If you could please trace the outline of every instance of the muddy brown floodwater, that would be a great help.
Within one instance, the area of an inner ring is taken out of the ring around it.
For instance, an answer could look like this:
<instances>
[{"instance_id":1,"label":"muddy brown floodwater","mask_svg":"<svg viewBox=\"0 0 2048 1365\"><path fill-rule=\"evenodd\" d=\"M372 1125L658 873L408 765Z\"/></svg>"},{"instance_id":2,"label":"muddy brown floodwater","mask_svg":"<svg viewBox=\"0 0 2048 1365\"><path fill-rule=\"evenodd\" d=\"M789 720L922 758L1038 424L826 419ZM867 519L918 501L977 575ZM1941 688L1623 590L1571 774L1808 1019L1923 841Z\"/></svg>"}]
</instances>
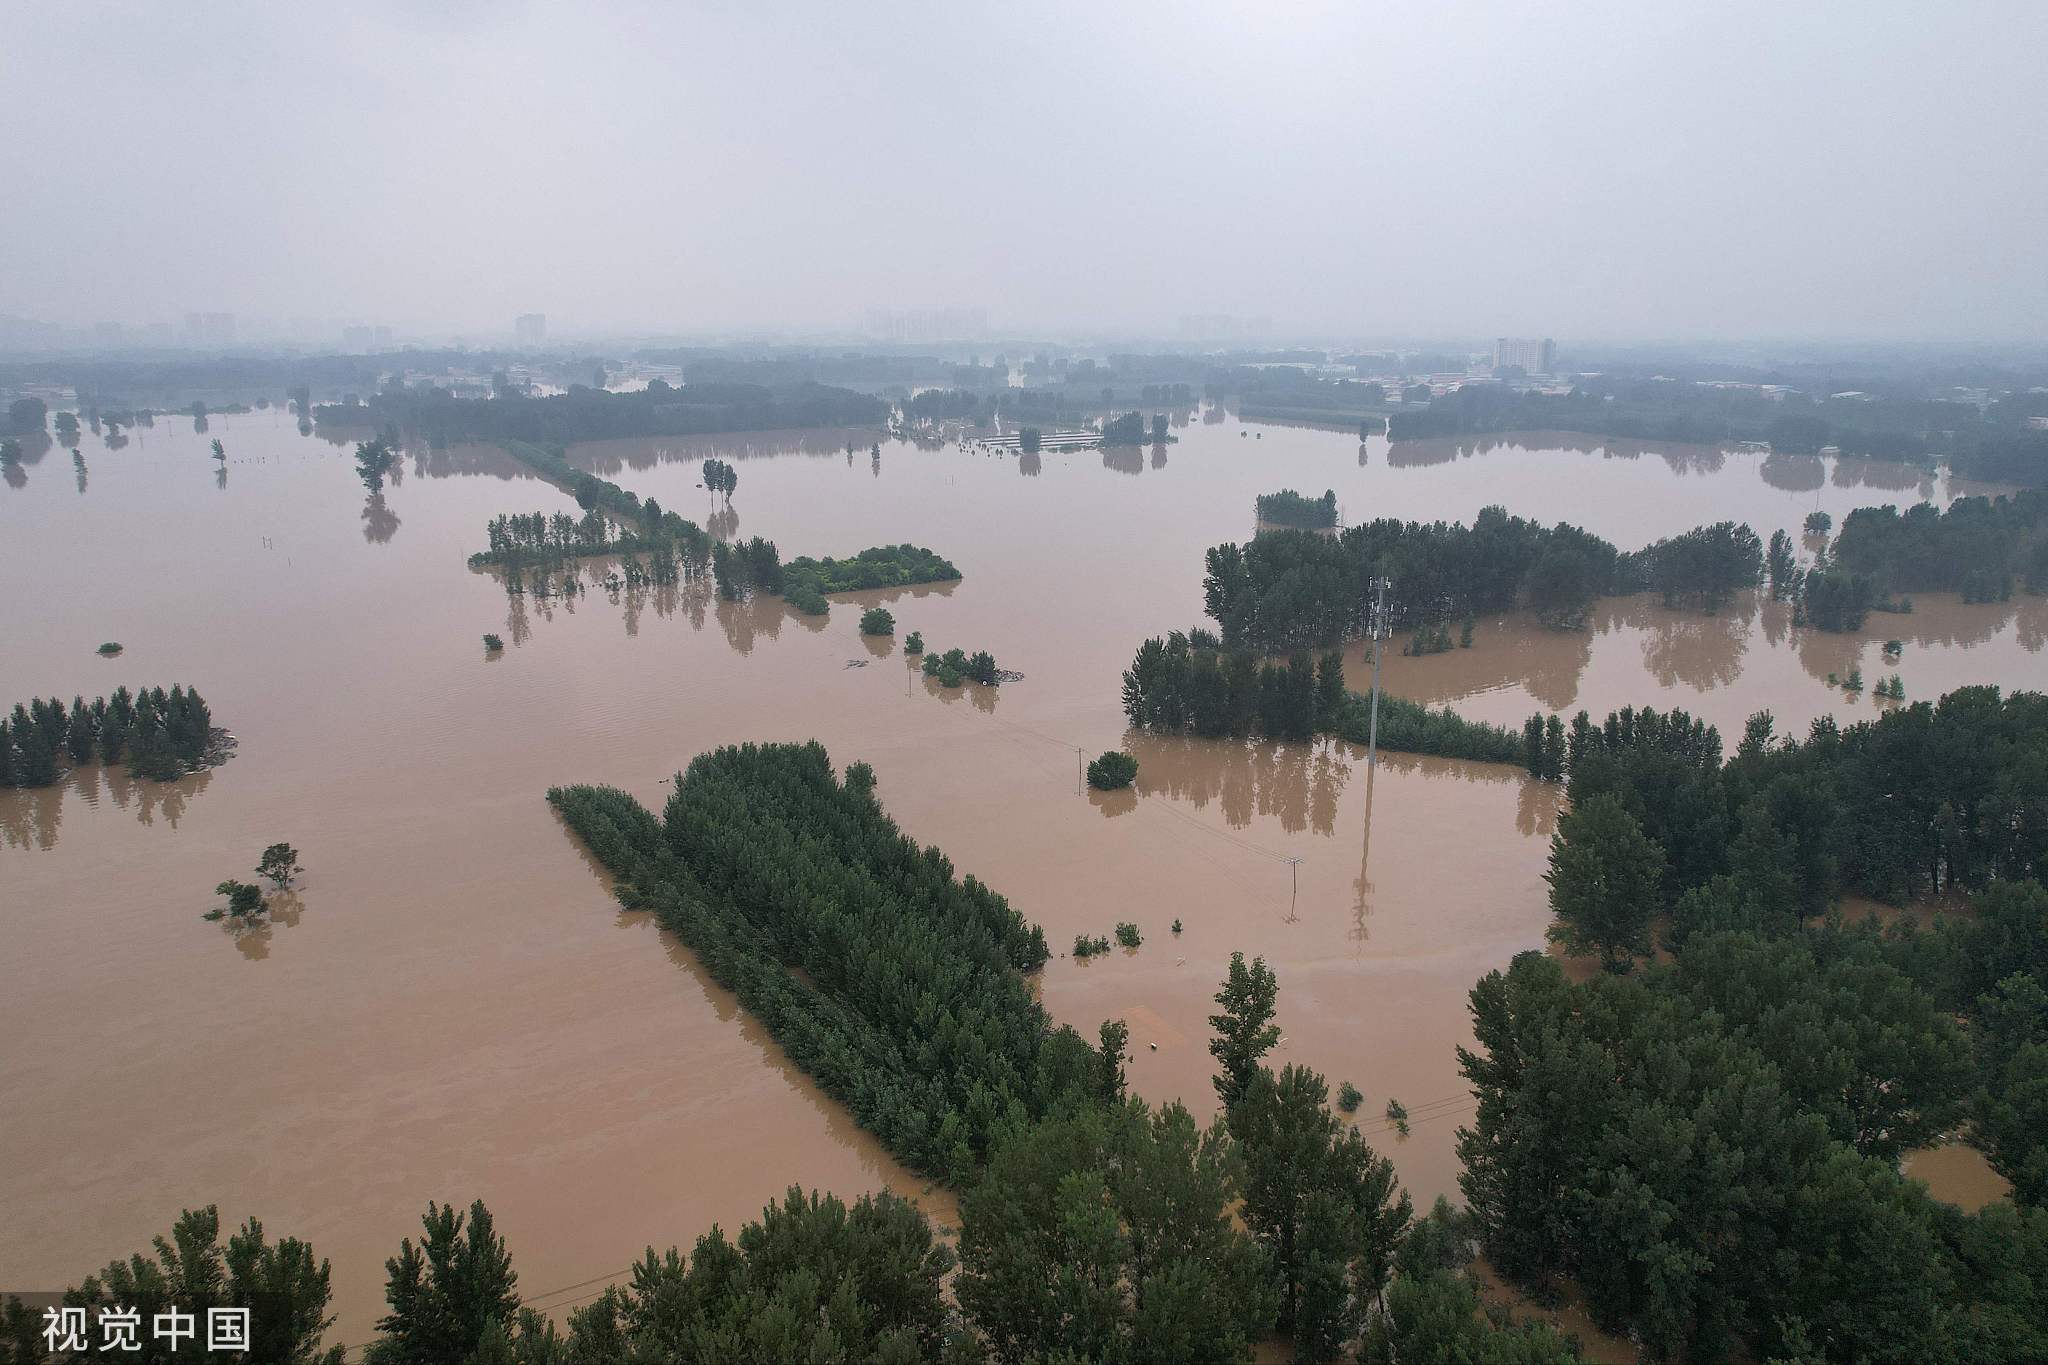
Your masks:
<instances>
[{"instance_id":1,"label":"muddy brown floodwater","mask_svg":"<svg viewBox=\"0 0 2048 1365\"><path fill-rule=\"evenodd\" d=\"M1056 956L1042 977L1047 1007L1086 1033L1110 1014L1131 1022L1136 1089L1212 1111L1206 1017L1231 950L1264 955L1281 978L1279 1054L1362 1088L1361 1122L1423 1203L1456 1187L1452 1135L1472 1107L1454 1061L1472 981L1544 939L1543 867L1557 792L1506 768L1389 755L1371 781L1356 748L1129 739L1142 764L1136 793L1087 795L1078 762L1125 741L1117 679L1141 637L1199 620L1202 549L1249 533L1258 492L1335 488L1346 515L1468 519L1487 503L1584 525L1627 546L1723 517L1794 529L1806 512L1955 492L1903 466L1591 444L1568 437L1389 446L1327 431L1197 421L1160 450L1004 455L873 442L869 431L606 443L573 453L591 467L728 535L768 535L789 557L912 540L955 559L959 584L844 600L825 621L675 590L516 603L464 562L497 512L572 509L568 498L494 450L413 451L381 497L365 497L343 445L302 436L276 411L133 431L119 450L88 439L84 481L56 446L1 492L0 698L103 693L121 683L196 683L241 747L225 767L166 786L88 770L47 791L0 794L0 1095L0 1287L61 1288L207 1202L309 1240L334 1263L340 1340L363 1341L381 1307L382 1265L430 1198L492 1205L530 1294L564 1307L639 1253L749 1218L787 1184L912 1193L947 1224L953 1209L827 1103L681 948L617 905L541 799L552 782L611 782L658 806L666 778L698 751L729 741L820 738L839 762L868 759L893 817L1011 898L1059 947L1132 919L1146 942L1085 963ZM1729 729L1764 705L1792 724L1875 709L1823 681L1856 658L1869 682L1897 670L1915 698L1967 681L2040 684L2041 603L1976 608L1928 599L1854 637L1813 637L1753 602L1715 618L1614 601L1577 637L1485 620L1470 651L1388 663L1389 689L1515 724L1534 706L1685 705ZM298 845L307 870L298 895L267 930L238 937L200 919L212 888L280 838ZM870 600L938 648L988 649L1025 679L996 691L939 689L855 625ZM694 485L709 453L740 463L730 511ZM1393 1097L1412 1115L1405 1140L1378 1117ZM1873 662L1890 636L1906 643L1897 667ZM217 435L231 457L218 479L207 446Z\"/></svg>"}]
</instances>

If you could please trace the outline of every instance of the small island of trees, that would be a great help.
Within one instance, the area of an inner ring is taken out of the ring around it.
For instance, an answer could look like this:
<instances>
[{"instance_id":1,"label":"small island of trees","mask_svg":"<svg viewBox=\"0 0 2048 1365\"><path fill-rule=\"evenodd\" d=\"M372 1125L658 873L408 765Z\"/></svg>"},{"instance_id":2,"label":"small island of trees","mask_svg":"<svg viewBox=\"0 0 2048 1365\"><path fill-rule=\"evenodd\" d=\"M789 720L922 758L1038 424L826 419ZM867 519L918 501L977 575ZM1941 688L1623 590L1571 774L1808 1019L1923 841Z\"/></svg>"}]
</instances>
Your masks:
<instances>
[{"instance_id":1,"label":"small island of trees","mask_svg":"<svg viewBox=\"0 0 2048 1365\"><path fill-rule=\"evenodd\" d=\"M860 622L860 634L872 636L885 636L894 635L895 621L892 613L881 607L872 607L863 612Z\"/></svg>"},{"instance_id":2,"label":"small island of trees","mask_svg":"<svg viewBox=\"0 0 2048 1365\"><path fill-rule=\"evenodd\" d=\"M1256 518L1261 522L1277 526L1305 529L1331 529L1337 525L1337 499L1333 490L1326 490L1322 498L1308 498L1292 489L1284 489L1279 492L1259 495L1255 501Z\"/></svg>"},{"instance_id":3,"label":"small island of trees","mask_svg":"<svg viewBox=\"0 0 2048 1365\"><path fill-rule=\"evenodd\" d=\"M125 762L133 776L167 781L224 759L231 744L224 732L213 727L210 709L196 689L174 686L167 694L162 688L118 689L109 697L95 698L89 705L78 696L68 708L56 697L15 704L10 716L0 721L0 787L37 787L55 784L67 764Z\"/></svg>"},{"instance_id":4,"label":"small island of trees","mask_svg":"<svg viewBox=\"0 0 2048 1365\"><path fill-rule=\"evenodd\" d=\"M932 651L923 655L922 671L944 687L959 687L968 681L993 688L1001 683L1002 675L992 655L984 650L970 655L956 648L942 652Z\"/></svg>"}]
</instances>

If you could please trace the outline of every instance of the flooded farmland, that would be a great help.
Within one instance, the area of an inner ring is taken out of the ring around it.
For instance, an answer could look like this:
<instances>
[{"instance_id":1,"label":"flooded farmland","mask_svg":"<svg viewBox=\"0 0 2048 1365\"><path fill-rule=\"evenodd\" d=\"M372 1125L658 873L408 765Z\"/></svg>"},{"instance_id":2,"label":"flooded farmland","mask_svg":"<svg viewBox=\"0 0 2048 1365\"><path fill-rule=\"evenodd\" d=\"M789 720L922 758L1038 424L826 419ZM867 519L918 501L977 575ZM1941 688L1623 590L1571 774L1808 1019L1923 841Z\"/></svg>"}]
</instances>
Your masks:
<instances>
[{"instance_id":1,"label":"flooded farmland","mask_svg":"<svg viewBox=\"0 0 2048 1365\"><path fill-rule=\"evenodd\" d=\"M1422 1202L1456 1189L1451 1134L1471 1110L1455 1061L1472 980L1544 939L1543 869L1558 793L1508 768L1389 754L1371 777L1358 748L1128 738L1141 766L1136 793L1087 794L1076 759L1126 742L1117 681L1140 638L1200 620L1203 548L1249 535L1258 492L1335 489L1347 523L1378 516L1466 521L1489 502L1544 521L1571 520L1628 548L1712 520L1795 530L1806 513L1969 492L1900 464L1541 438L1362 444L1345 432L1197 421L1155 450L1016 455L921 449L859 430L593 443L570 458L727 536L768 536L787 558L911 541L954 560L958 584L837 599L828 621L682 587L518 600L464 562L498 512L573 510L568 497L492 448L410 452L384 494L366 498L345 450L267 412L131 431L121 449L52 447L0 492L0 558L18 587L0 605L0 698L103 693L122 683L196 683L241 747L223 768L163 785L87 768L56 788L0 793L0 1037L10 1121L0 1128L0 1284L57 1288L207 1202L308 1239L334 1263L340 1341L364 1341L381 1306L382 1265L428 1200L486 1199L516 1253L529 1300L562 1307L640 1252L743 1221L786 1185L903 1190L950 1223L951 1209L783 1061L772 1040L644 917L625 913L540 797L553 782L612 782L656 806L677 767L721 742L818 737L839 763L867 759L896 821L1011 898L1056 947L1131 919L1144 946L1045 968L1047 1008L1086 1033L1112 1014L1131 1023L1135 1089L1212 1110L1206 1017L1231 950L1264 955L1280 977L1281 1061L1302 1061L1365 1091L1361 1122ZM1712 617L1637 598L1601 602L1589 631L1560 635L1514 617L1479 621L1472 649L1385 662L1388 690L1513 725L1533 710L1683 705L1729 731L1766 706L1789 728L1877 709L1826 678L1900 674L1913 700L1969 682L2040 686L2048 602L1927 599L1852 636L1795 630L1782 606L1747 599ZM283 838L308 868L295 903L264 930L238 936L199 919L212 887ZM937 648L986 649L1025 678L998 690L938 688L854 622L875 601ZM713 453L740 469L730 510L695 485ZM1406 1138L1377 1117L1392 1098L1411 1115Z\"/></svg>"}]
</instances>

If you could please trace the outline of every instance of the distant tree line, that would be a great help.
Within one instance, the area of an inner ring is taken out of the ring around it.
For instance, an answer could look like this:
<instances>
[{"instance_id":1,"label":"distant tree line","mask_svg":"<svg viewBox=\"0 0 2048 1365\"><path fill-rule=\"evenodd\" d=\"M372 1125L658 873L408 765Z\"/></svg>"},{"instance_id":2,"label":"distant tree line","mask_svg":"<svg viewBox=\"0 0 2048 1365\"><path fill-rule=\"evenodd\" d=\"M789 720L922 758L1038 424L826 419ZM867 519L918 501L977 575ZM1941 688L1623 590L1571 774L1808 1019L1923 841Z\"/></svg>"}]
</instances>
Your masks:
<instances>
[{"instance_id":1,"label":"distant tree line","mask_svg":"<svg viewBox=\"0 0 2048 1365\"><path fill-rule=\"evenodd\" d=\"M1982 414L1975 404L1907 397L1816 398L1796 393L1776 398L1754 389L1620 375L1581 377L1569 394L1522 392L1500 385L1466 385L1428 400L1425 407L1397 411L1389 418L1388 435L1395 440L1513 431L1564 431L1635 439L1710 444L1733 441L1767 442L1779 453L1811 454L1831 445L1848 455L1908 461L1947 457L1954 472L1965 476L2038 485L2048 481L2048 434L2027 428L2028 405L2007 401Z\"/></svg>"},{"instance_id":2,"label":"distant tree line","mask_svg":"<svg viewBox=\"0 0 2048 1365\"><path fill-rule=\"evenodd\" d=\"M1384 575L1396 585L1389 602L1393 630L1525 606L1551 625L1579 623L1595 597L1654 590L1670 605L1718 606L1734 593L1762 581L1763 545L1748 527L1728 522L1705 526L1628 553L1590 533L1564 523L1549 528L1489 506L1470 525L1377 520L1351 527L1334 537L1297 530L1263 531L1247 542L1218 545L1207 551L1204 587L1206 613L1218 623L1224 643L1271 653L1333 646L1364 632L1371 580Z\"/></svg>"},{"instance_id":3,"label":"distant tree line","mask_svg":"<svg viewBox=\"0 0 2048 1365\"><path fill-rule=\"evenodd\" d=\"M0 786L34 787L55 784L66 763L125 762L133 775L167 781L205 764L212 741L212 712L196 689L174 686L167 694L162 688L118 689L109 697L95 698L89 705L78 696L68 708L56 697L16 704L8 717L0 721Z\"/></svg>"},{"instance_id":4,"label":"distant tree line","mask_svg":"<svg viewBox=\"0 0 2048 1365\"><path fill-rule=\"evenodd\" d=\"M675 388L658 379L643 390L624 393L573 385L565 394L529 398L510 388L491 398L463 398L437 387L384 389L357 406L327 406L317 409L319 421L358 425L367 421L439 442L471 440L514 441L542 445L566 445L582 441L640 436L670 436L787 428L881 424L889 411L883 400L845 389L810 383L775 386L711 382Z\"/></svg>"},{"instance_id":5,"label":"distant tree line","mask_svg":"<svg viewBox=\"0 0 2048 1365\"><path fill-rule=\"evenodd\" d=\"M1290 488L1274 493L1258 495L1255 501L1255 513L1258 520L1272 525L1304 529L1333 529L1337 522L1337 500L1333 490L1327 490L1321 498L1309 498Z\"/></svg>"}]
</instances>

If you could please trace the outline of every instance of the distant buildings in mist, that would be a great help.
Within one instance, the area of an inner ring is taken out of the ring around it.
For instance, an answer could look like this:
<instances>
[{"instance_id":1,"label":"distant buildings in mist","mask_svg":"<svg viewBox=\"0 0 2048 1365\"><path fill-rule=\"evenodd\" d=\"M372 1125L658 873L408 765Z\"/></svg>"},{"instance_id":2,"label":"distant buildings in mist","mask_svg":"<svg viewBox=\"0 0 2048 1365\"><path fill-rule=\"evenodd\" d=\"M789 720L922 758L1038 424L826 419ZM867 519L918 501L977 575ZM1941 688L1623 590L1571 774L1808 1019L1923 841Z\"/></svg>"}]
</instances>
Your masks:
<instances>
[{"instance_id":1,"label":"distant buildings in mist","mask_svg":"<svg viewBox=\"0 0 2048 1365\"><path fill-rule=\"evenodd\" d=\"M862 316L861 331L875 340L904 343L923 343L984 338L989 332L986 308L978 306L907 309L871 308Z\"/></svg>"},{"instance_id":2,"label":"distant buildings in mist","mask_svg":"<svg viewBox=\"0 0 2048 1365\"><path fill-rule=\"evenodd\" d=\"M1554 341L1549 338L1534 339L1501 337L1497 339L1494 349L1494 368L1518 367L1528 374L1551 374L1555 372L1556 348Z\"/></svg>"},{"instance_id":3,"label":"distant buildings in mist","mask_svg":"<svg viewBox=\"0 0 2048 1365\"><path fill-rule=\"evenodd\" d=\"M543 313L528 313L517 316L514 323L514 335L516 343L523 347L535 347L545 344L547 337L547 316Z\"/></svg>"}]
</instances>

